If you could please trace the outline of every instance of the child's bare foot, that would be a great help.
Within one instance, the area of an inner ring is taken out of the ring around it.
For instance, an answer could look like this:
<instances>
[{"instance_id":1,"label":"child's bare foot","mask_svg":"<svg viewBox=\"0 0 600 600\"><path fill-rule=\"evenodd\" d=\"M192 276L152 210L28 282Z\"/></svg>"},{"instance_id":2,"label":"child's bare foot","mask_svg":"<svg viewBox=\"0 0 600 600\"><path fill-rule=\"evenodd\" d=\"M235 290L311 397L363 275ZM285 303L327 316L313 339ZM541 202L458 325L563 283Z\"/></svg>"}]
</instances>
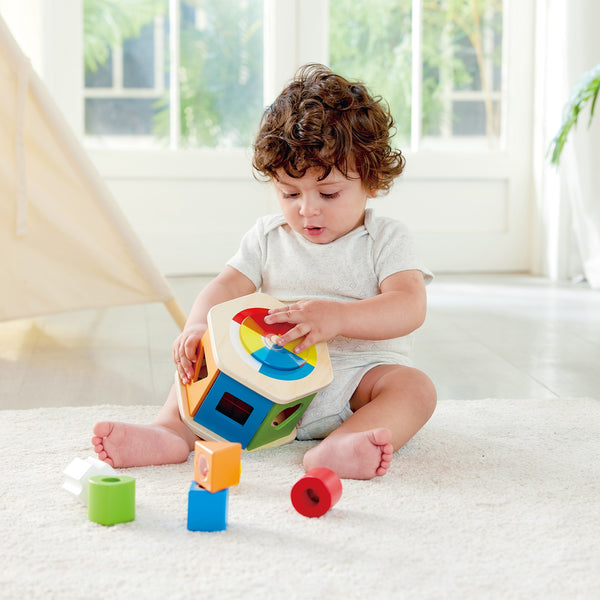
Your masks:
<instances>
[{"instance_id":1,"label":"child's bare foot","mask_svg":"<svg viewBox=\"0 0 600 600\"><path fill-rule=\"evenodd\" d=\"M91 441L99 459L114 467L128 467L167 464L184 462L188 458L190 450L186 441L171 430L159 425L139 425L117 422L99 422L93 428L94 436Z\"/></svg>"},{"instance_id":2,"label":"child's bare foot","mask_svg":"<svg viewBox=\"0 0 600 600\"><path fill-rule=\"evenodd\" d=\"M384 475L390 466L393 454L393 447L391 443L391 431L386 428L377 428L365 432L335 433L324 440L318 445L306 452L304 459L304 466L307 471L316 467L326 467L336 472L340 478L355 479L368 479Z\"/></svg>"}]
</instances>

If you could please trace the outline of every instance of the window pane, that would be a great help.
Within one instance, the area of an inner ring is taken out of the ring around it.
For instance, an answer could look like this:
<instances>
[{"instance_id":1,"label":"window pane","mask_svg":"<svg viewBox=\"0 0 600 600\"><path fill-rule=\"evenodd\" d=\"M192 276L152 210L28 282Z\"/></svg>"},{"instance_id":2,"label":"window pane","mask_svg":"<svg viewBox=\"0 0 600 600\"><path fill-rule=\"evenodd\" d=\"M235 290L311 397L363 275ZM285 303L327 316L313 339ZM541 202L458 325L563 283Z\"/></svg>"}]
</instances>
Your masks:
<instances>
[{"instance_id":1,"label":"window pane","mask_svg":"<svg viewBox=\"0 0 600 600\"><path fill-rule=\"evenodd\" d=\"M427 146L436 146L436 140L453 137L487 138L488 147L495 147L500 136L502 33L502 2L498 0L455 1L436 0L425 3L423 13L423 137Z\"/></svg>"},{"instance_id":2,"label":"window pane","mask_svg":"<svg viewBox=\"0 0 600 600\"><path fill-rule=\"evenodd\" d=\"M419 24L412 23L412 0L336 0L330 2L330 64L333 69L350 78L362 79L373 93L380 94L389 102L398 130L396 145L405 148L411 138L411 111L413 102L419 102L415 108L421 116L422 140L427 147L447 147L464 143L467 138L472 143L478 140L487 140L488 147L496 147L500 134L502 63L502 0L429 0L422 3L422 41L421 45L422 83L421 97L412 93L412 29Z\"/></svg>"},{"instance_id":3,"label":"window pane","mask_svg":"<svg viewBox=\"0 0 600 600\"><path fill-rule=\"evenodd\" d=\"M116 0L85 0L84 4L85 102L85 134L97 136L117 136L122 139L128 136L132 139L153 135L153 120L158 111L156 105L165 93L162 77L157 81L156 73L164 69L164 36L156 35L167 11L167 0L130 0L123 2Z\"/></svg>"},{"instance_id":4,"label":"window pane","mask_svg":"<svg viewBox=\"0 0 600 600\"><path fill-rule=\"evenodd\" d=\"M410 138L411 72L412 49L411 24L412 0L330 0L330 65L333 70L350 79L358 79L365 83L371 93L383 96L390 106L396 122L397 132L395 143L401 147L406 146Z\"/></svg>"},{"instance_id":5,"label":"window pane","mask_svg":"<svg viewBox=\"0 0 600 600\"><path fill-rule=\"evenodd\" d=\"M193 2L182 2L180 51L181 95L181 137L183 145L194 146L232 147L250 145L263 109L263 0L205 0ZM163 121L161 132L165 133Z\"/></svg>"},{"instance_id":6,"label":"window pane","mask_svg":"<svg viewBox=\"0 0 600 600\"><path fill-rule=\"evenodd\" d=\"M152 0L86 0L84 4L85 90L85 111L86 135L114 136L121 142L128 137L150 136L162 143L167 143L173 134L171 130L169 75L174 67L177 71L179 80L180 118L181 130L178 137L182 146L209 147L246 146L250 144L263 108L263 0L183 0L179 1L180 29L172 33L169 18L169 2ZM177 37L179 44L179 65L171 66L169 48L172 34Z\"/></svg>"},{"instance_id":7,"label":"window pane","mask_svg":"<svg viewBox=\"0 0 600 600\"><path fill-rule=\"evenodd\" d=\"M88 135L137 135L152 135L152 120L155 113L154 106L156 101L151 99L121 98L87 98L85 105L85 130Z\"/></svg>"},{"instance_id":8,"label":"window pane","mask_svg":"<svg viewBox=\"0 0 600 600\"><path fill-rule=\"evenodd\" d=\"M85 75L85 88L95 88L112 87L113 83L113 68L112 51L110 51L104 64L100 65L99 64L95 70L86 70Z\"/></svg>"},{"instance_id":9,"label":"window pane","mask_svg":"<svg viewBox=\"0 0 600 600\"><path fill-rule=\"evenodd\" d=\"M154 22L143 27L138 37L125 40L123 44L123 87L128 88L154 88L154 79L155 71L154 67L156 42L154 32Z\"/></svg>"},{"instance_id":10,"label":"window pane","mask_svg":"<svg viewBox=\"0 0 600 600\"><path fill-rule=\"evenodd\" d=\"M452 106L453 114L453 124L452 135L457 136L481 136L486 127L486 116L484 103L480 101L455 101Z\"/></svg>"}]
</instances>

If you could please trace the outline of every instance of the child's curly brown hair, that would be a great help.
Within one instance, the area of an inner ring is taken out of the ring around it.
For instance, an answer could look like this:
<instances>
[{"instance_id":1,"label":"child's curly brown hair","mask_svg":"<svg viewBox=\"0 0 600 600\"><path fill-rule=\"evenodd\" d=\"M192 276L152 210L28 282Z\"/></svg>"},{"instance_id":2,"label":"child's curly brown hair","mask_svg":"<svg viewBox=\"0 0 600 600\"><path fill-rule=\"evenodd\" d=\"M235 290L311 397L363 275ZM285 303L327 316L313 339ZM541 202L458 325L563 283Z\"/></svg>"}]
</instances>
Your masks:
<instances>
[{"instance_id":1,"label":"child's curly brown hair","mask_svg":"<svg viewBox=\"0 0 600 600\"><path fill-rule=\"evenodd\" d=\"M395 132L393 118L381 97L372 97L362 83L348 81L321 64L311 64L301 67L291 82L264 112L254 146L253 169L269 179L276 179L276 171L282 167L290 177L301 178L310 167L323 168L323 180L334 167L347 177L350 170L358 173L366 190L387 191L404 168L405 160L400 150L391 148L390 141Z\"/></svg>"}]
</instances>

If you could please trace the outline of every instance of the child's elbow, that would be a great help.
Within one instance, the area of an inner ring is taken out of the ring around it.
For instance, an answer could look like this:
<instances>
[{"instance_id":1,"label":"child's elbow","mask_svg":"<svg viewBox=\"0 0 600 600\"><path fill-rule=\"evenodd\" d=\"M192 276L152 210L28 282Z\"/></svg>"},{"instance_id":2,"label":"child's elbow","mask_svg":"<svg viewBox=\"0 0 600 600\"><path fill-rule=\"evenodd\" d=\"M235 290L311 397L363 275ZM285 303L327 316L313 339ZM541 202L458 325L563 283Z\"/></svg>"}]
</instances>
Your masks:
<instances>
[{"instance_id":1,"label":"child's elbow","mask_svg":"<svg viewBox=\"0 0 600 600\"><path fill-rule=\"evenodd\" d=\"M413 320L414 330L418 329L425 323L427 312L427 301L426 294L423 292L418 294L418 295L415 299L413 316Z\"/></svg>"},{"instance_id":2,"label":"child's elbow","mask_svg":"<svg viewBox=\"0 0 600 600\"><path fill-rule=\"evenodd\" d=\"M415 312L415 313L413 321L413 331L415 331L419 329L425 322L426 316L426 310L419 310Z\"/></svg>"}]
</instances>

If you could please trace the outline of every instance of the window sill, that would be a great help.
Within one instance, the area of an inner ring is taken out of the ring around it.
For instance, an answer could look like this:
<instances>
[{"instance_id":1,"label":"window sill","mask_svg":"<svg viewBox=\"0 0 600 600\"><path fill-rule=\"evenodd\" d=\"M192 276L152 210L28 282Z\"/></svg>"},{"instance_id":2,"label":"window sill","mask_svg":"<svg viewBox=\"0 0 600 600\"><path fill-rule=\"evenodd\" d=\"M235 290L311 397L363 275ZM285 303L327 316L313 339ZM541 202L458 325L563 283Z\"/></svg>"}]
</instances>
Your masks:
<instances>
[{"instance_id":1,"label":"window sill","mask_svg":"<svg viewBox=\"0 0 600 600\"><path fill-rule=\"evenodd\" d=\"M197 180L244 180L253 179L251 164L251 149L213 150L209 149L173 150L166 149L132 150L98 149L86 148L90 157L104 178L113 179L129 179L162 180L166 179Z\"/></svg>"},{"instance_id":2,"label":"window sill","mask_svg":"<svg viewBox=\"0 0 600 600\"><path fill-rule=\"evenodd\" d=\"M161 180L253 180L251 164L252 154L251 149L231 149L227 150L199 149L178 150L160 149L139 150L97 149L87 148L89 155L103 177L113 180L126 179ZM508 152L473 153L465 152L441 152L424 151L415 153L406 152L407 165L402 178L416 180L474 180L506 178L514 166Z\"/></svg>"}]
</instances>

